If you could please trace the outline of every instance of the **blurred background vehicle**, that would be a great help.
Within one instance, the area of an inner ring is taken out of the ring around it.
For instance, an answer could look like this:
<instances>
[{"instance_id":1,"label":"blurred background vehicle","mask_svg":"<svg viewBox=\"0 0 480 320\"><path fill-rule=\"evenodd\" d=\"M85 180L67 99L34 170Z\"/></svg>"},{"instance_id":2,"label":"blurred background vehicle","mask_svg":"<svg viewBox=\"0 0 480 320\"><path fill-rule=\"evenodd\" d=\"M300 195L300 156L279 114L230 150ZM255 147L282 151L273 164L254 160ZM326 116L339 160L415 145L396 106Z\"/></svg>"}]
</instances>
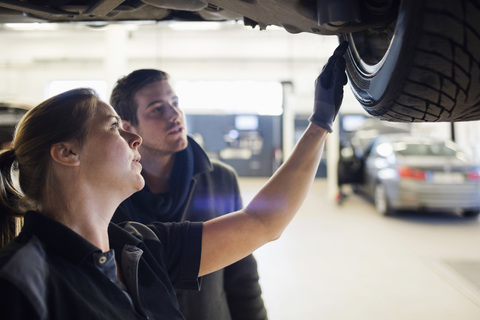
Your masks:
<instances>
[{"instance_id":1,"label":"blurred background vehicle","mask_svg":"<svg viewBox=\"0 0 480 320\"><path fill-rule=\"evenodd\" d=\"M357 184L363 183L363 168L364 162L363 157L365 149L371 142L375 138L382 134L399 133L411 133L411 123L397 123L381 121L377 118L370 117L363 114L341 114L339 119L340 123L339 152L337 168L337 175L338 193L336 197L337 204L341 204L347 195L343 189L343 185L350 184L355 189Z\"/></svg>"},{"instance_id":2,"label":"blurred background vehicle","mask_svg":"<svg viewBox=\"0 0 480 320\"><path fill-rule=\"evenodd\" d=\"M293 1L270 0L254 1L212 0L140 0L134 1L112 0L0 0L0 23L19 22L25 23L42 22L80 23L101 26L111 23L162 21L212 21L243 20L244 24L262 30L272 25L281 27L294 34L303 32L322 35L335 35L350 43L347 59L347 69L353 94L368 113L385 120L403 122L449 122L480 119L480 109L478 105L478 93L480 89L480 26L480 6L477 0L315 0Z\"/></svg>"},{"instance_id":3,"label":"blurred background vehicle","mask_svg":"<svg viewBox=\"0 0 480 320\"><path fill-rule=\"evenodd\" d=\"M362 124L356 128L350 138L349 144L352 148L356 158L361 158L365 149L372 140L380 135L386 134L399 133L411 133L411 125L408 123L401 123L383 122L376 118L366 117Z\"/></svg>"},{"instance_id":4,"label":"blurred background vehicle","mask_svg":"<svg viewBox=\"0 0 480 320\"><path fill-rule=\"evenodd\" d=\"M421 210L454 211L459 213L466 217L476 217L480 211L480 166L476 163L452 141L430 137L414 136L402 133L382 134L372 139L366 146L360 160L360 166L358 174L359 181L355 182L355 190L372 199L378 212L383 215L388 215L398 210Z\"/></svg>"},{"instance_id":5,"label":"blurred background vehicle","mask_svg":"<svg viewBox=\"0 0 480 320\"><path fill-rule=\"evenodd\" d=\"M12 140L15 128L17 124L21 118L28 110L29 106L20 105L9 103L0 102L0 150L9 148Z\"/></svg>"}]
</instances>

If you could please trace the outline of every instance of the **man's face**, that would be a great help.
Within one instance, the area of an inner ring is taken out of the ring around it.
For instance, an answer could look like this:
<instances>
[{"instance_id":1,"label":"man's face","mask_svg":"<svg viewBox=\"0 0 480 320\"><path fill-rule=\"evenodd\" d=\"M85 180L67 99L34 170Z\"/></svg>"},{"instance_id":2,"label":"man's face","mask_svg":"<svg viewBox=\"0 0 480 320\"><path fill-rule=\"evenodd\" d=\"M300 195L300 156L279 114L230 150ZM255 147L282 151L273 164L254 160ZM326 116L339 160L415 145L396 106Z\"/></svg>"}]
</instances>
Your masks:
<instances>
[{"instance_id":1,"label":"man's face","mask_svg":"<svg viewBox=\"0 0 480 320\"><path fill-rule=\"evenodd\" d=\"M139 150L143 156L147 156L152 153L158 155L167 155L175 153L186 148L188 144L184 113L178 108L178 98L167 80L161 80L147 85L137 92L134 97L138 107L137 111L138 125L128 130L138 134L143 138L143 143Z\"/></svg>"}]
</instances>

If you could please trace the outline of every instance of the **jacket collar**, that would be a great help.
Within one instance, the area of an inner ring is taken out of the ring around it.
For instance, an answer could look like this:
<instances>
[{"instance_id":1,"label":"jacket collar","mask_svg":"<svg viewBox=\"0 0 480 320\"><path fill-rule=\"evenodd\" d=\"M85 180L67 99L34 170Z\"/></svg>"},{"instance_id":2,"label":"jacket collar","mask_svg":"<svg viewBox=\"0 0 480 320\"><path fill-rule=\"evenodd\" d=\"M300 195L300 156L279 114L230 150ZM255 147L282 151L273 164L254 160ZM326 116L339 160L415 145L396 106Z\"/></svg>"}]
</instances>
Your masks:
<instances>
[{"instance_id":1,"label":"jacket collar","mask_svg":"<svg viewBox=\"0 0 480 320\"><path fill-rule=\"evenodd\" d=\"M24 221L24 225L21 233L19 237L24 236L28 238L35 236L51 250L55 251L55 253L76 264L80 264L94 253L101 253L100 249L66 226L38 212L29 211L25 214ZM108 231L112 249L116 245L120 251L124 244L138 245L141 241L127 232L122 228L110 222Z\"/></svg>"},{"instance_id":2,"label":"jacket collar","mask_svg":"<svg viewBox=\"0 0 480 320\"><path fill-rule=\"evenodd\" d=\"M191 148L193 155L194 160L193 163L194 164L193 173L194 176L200 174L204 172L212 171L213 170L213 166L210 160L207 155L203 149L194 139L189 136L188 137L188 147L186 148Z\"/></svg>"},{"instance_id":3,"label":"jacket collar","mask_svg":"<svg viewBox=\"0 0 480 320\"><path fill-rule=\"evenodd\" d=\"M37 237L42 242L51 250L55 251L59 255L77 264L80 264L89 256L96 252L100 253L102 251L72 230L64 225L38 212L29 211L25 214L24 225L20 234L19 237L24 236L28 238L33 235Z\"/></svg>"}]
</instances>

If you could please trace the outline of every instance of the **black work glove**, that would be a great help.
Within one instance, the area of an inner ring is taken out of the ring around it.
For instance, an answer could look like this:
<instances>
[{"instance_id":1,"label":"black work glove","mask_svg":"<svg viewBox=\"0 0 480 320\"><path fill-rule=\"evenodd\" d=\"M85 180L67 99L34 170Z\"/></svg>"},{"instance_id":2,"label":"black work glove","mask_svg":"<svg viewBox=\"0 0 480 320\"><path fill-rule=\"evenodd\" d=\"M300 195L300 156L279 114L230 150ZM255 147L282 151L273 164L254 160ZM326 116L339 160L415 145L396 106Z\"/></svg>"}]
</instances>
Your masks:
<instances>
[{"instance_id":1,"label":"black work glove","mask_svg":"<svg viewBox=\"0 0 480 320\"><path fill-rule=\"evenodd\" d=\"M315 82L315 97L313 113L308 120L332 133L332 128L333 122L338 112L343 99L343 87L347 82L347 77L345 71L345 60L343 56L348 48L348 41L343 41L335 50Z\"/></svg>"}]
</instances>

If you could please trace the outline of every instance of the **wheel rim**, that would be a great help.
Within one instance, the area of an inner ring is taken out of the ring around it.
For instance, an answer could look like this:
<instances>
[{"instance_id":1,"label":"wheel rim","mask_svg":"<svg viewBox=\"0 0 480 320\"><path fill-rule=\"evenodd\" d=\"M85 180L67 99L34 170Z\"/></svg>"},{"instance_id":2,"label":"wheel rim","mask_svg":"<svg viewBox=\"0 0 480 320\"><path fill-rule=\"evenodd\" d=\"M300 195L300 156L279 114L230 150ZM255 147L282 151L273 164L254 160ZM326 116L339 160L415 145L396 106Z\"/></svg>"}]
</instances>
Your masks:
<instances>
[{"instance_id":1,"label":"wheel rim","mask_svg":"<svg viewBox=\"0 0 480 320\"><path fill-rule=\"evenodd\" d=\"M348 39L350 46L350 51L352 55L352 60L355 64L358 71L362 73L366 77L372 77L380 70L387 56L394 38L396 21L393 21L388 27L382 30L373 30L371 29L349 34Z\"/></svg>"},{"instance_id":2,"label":"wheel rim","mask_svg":"<svg viewBox=\"0 0 480 320\"><path fill-rule=\"evenodd\" d=\"M375 189L375 198L374 196L375 205L377 212L381 213L382 214L386 214L388 209L388 205L386 195L385 189L382 184L378 184Z\"/></svg>"}]
</instances>

